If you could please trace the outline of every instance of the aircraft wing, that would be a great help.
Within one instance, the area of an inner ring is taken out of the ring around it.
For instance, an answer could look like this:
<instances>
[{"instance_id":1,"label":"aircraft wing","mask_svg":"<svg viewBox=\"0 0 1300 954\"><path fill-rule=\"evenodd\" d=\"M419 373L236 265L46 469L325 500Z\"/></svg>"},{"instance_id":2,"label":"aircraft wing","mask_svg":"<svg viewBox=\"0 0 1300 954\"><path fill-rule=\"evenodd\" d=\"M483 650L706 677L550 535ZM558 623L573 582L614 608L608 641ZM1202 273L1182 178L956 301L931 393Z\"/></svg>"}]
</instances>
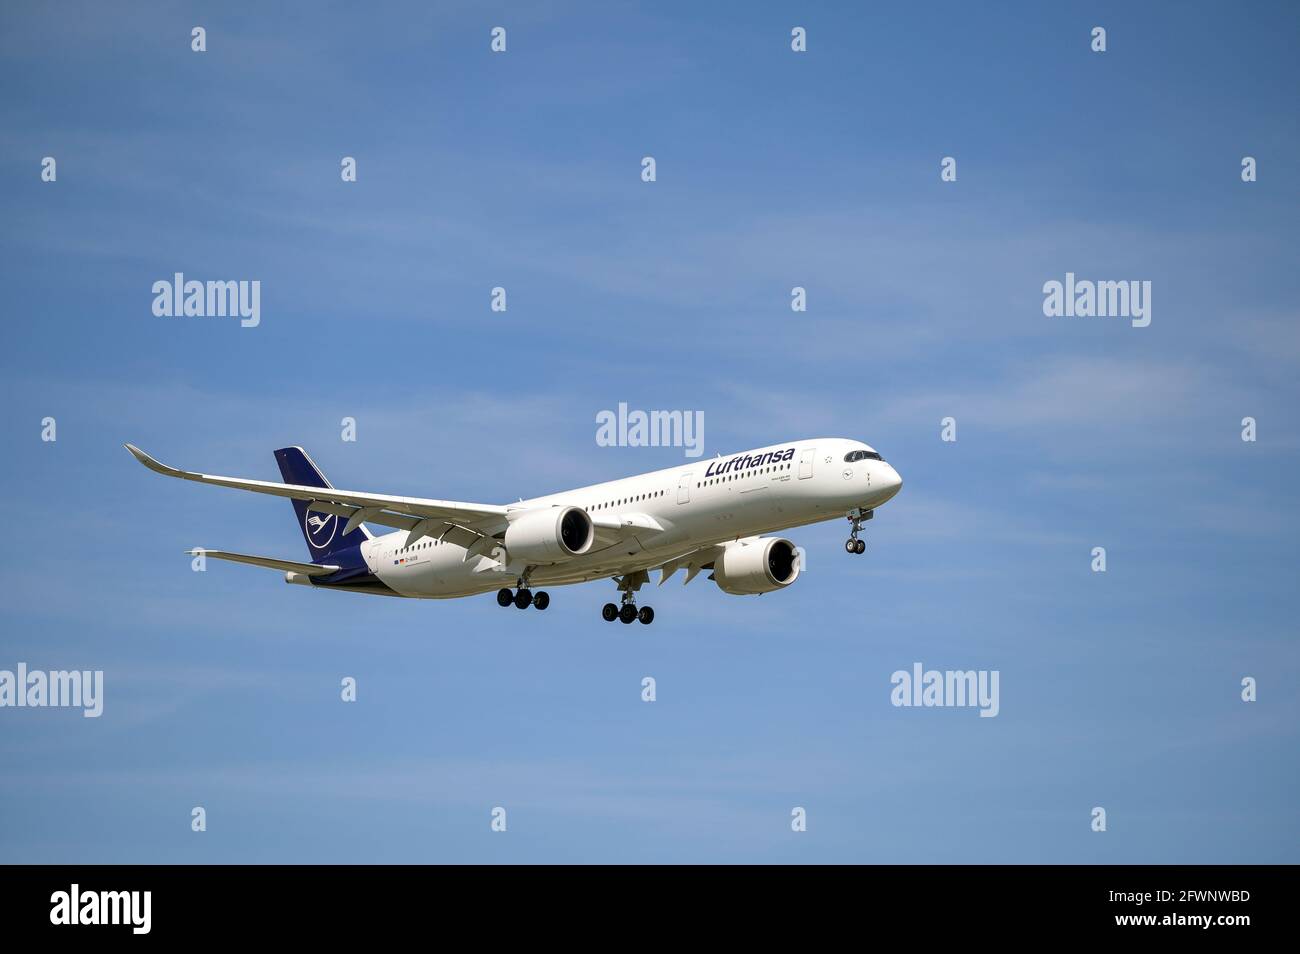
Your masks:
<instances>
[{"instance_id":1,"label":"aircraft wing","mask_svg":"<svg viewBox=\"0 0 1300 954\"><path fill-rule=\"evenodd\" d=\"M309 576L325 576L339 571L340 567L336 565L326 565L307 563L214 550L196 547L186 552L192 555L218 559L264 567L283 571L300 573Z\"/></svg>"},{"instance_id":2,"label":"aircraft wing","mask_svg":"<svg viewBox=\"0 0 1300 954\"><path fill-rule=\"evenodd\" d=\"M626 513L615 517L603 515L597 516L591 515L597 544L593 549L604 549L632 536L649 538L655 534L664 532L663 526L652 516L642 513Z\"/></svg>"},{"instance_id":3,"label":"aircraft wing","mask_svg":"<svg viewBox=\"0 0 1300 954\"><path fill-rule=\"evenodd\" d=\"M408 529L417 537L438 532L463 535L467 540L479 540L506 525L508 510L505 506L387 495L222 476L185 471L163 464L128 442L125 447L144 466L166 476L309 502L309 509L339 514L349 519L345 534L362 521Z\"/></svg>"}]
</instances>

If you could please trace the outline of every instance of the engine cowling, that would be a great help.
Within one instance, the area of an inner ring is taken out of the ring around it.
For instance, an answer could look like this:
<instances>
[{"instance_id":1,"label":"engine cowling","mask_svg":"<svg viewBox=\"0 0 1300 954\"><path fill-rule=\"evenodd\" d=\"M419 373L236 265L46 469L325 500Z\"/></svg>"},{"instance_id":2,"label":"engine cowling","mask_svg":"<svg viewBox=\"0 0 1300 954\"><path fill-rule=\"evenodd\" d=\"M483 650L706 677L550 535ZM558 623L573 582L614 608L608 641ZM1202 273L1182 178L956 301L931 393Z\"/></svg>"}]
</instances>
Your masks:
<instances>
[{"instance_id":1,"label":"engine cowling","mask_svg":"<svg viewBox=\"0 0 1300 954\"><path fill-rule=\"evenodd\" d=\"M504 536L504 546L511 558L534 564L558 563L587 552L594 542L594 526L588 514L580 508L569 506L544 508L524 512L511 520Z\"/></svg>"},{"instance_id":2,"label":"engine cowling","mask_svg":"<svg viewBox=\"0 0 1300 954\"><path fill-rule=\"evenodd\" d=\"M751 595L775 591L791 584L799 575L799 561L795 545L784 538L753 537L727 543L714 565L714 580L724 592L734 595Z\"/></svg>"}]
</instances>

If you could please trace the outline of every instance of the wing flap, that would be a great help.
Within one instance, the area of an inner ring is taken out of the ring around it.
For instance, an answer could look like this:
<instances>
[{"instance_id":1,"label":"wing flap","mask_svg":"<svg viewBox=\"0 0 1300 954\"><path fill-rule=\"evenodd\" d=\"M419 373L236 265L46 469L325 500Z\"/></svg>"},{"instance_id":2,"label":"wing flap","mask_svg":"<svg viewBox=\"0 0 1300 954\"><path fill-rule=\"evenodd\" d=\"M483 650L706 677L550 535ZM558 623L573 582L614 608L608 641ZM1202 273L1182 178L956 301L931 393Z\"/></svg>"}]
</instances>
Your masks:
<instances>
[{"instance_id":1,"label":"wing flap","mask_svg":"<svg viewBox=\"0 0 1300 954\"><path fill-rule=\"evenodd\" d=\"M709 545L702 548L682 554L668 561L656 568L662 573L658 585L662 585L680 569L686 568L686 574L683 585L690 583L701 570L715 561L722 551L722 547L718 545Z\"/></svg>"}]
</instances>

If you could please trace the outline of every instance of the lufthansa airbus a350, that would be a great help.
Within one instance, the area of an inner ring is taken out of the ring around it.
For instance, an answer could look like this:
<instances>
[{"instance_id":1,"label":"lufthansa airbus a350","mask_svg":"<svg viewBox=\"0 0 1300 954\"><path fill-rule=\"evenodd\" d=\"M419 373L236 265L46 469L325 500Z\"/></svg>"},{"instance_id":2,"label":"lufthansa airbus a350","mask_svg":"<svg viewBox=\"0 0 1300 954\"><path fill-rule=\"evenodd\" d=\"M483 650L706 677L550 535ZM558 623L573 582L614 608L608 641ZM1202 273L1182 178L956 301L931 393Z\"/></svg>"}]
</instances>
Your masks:
<instances>
[{"instance_id":1,"label":"lufthansa airbus a350","mask_svg":"<svg viewBox=\"0 0 1300 954\"><path fill-rule=\"evenodd\" d=\"M863 554L862 523L899 492L902 482L896 470L868 445L850 439L826 438L771 446L504 505L457 502L334 489L301 447L274 451L284 483L209 475L168 467L129 443L128 451L147 468L168 476L291 499L312 560L300 562L199 548L190 553L283 571L286 582L326 589L414 598L455 598L496 591L499 606L548 608L549 594L532 588L613 579L621 595L620 604L604 604L603 619L648 624L655 618L651 606L636 607L636 592L658 571L660 585L681 569L688 584L702 570L728 595L754 595L780 590L796 581L801 567L795 544L773 533L833 519L848 519L852 529L844 548L850 553ZM377 536L365 524L397 528Z\"/></svg>"}]
</instances>

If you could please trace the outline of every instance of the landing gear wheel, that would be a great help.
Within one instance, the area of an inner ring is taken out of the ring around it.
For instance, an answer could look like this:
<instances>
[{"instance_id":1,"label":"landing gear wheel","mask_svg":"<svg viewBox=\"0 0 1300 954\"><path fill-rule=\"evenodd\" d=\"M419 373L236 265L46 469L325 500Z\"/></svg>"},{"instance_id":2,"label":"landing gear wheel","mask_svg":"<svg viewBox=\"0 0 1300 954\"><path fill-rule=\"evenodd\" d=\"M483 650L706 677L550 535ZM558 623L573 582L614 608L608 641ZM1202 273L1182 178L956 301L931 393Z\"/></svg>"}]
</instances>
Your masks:
<instances>
[{"instance_id":1,"label":"landing gear wheel","mask_svg":"<svg viewBox=\"0 0 1300 954\"><path fill-rule=\"evenodd\" d=\"M510 606L514 600L514 596L511 590L507 588L503 588L498 591L496 598L499 606L504 607Z\"/></svg>"},{"instance_id":2,"label":"landing gear wheel","mask_svg":"<svg viewBox=\"0 0 1300 954\"><path fill-rule=\"evenodd\" d=\"M864 540L860 539L856 541L854 552L859 555L864 553L866 545Z\"/></svg>"},{"instance_id":3,"label":"landing gear wheel","mask_svg":"<svg viewBox=\"0 0 1300 954\"><path fill-rule=\"evenodd\" d=\"M517 609L525 609L529 607L533 600L531 590L522 587L516 594L513 601Z\"/></svg>"},{"instance_id":4,"label":"landing gear wheel","mask_svg":"<svg viewBox=\"0 0 1300 954\"><path fill-rule=\"evenodd\" d=\"M648 625L652 623L654 618L654 612L652 608L648 606L644 606L639 611L637 615L640 622L645 625Z\"/></svg>"},{"instance_id":5,"label":"landing gear wheel","mask_svg":"<svg viewBox=\"0 0 1300 954\"><path fill-rule=\"evenodd\" d=\"M619 618L619 608L613 603L606 603L602 609L602 617L607 622L611 622Z\"/></svg>"},{"instance_id":6,"label":"landing gear wheel","mask_svg":"<svg viewBox=\"0 0 1300 954\"><path fill-rule=\"evenodd\" d=\"M621 622L625 624L630 624L638 618L638 613L636 607L629 603L622 606L618 613L618 617Z\"/></svg>"},{"instance_id":7,"label":"landing gear wheel","mask_svg":"<svg viewBox=\"0 0 1300 954\"><path fill-rule=\"evenodd\" d=\"M858 540L851 538L845 542L845 551L851 554L858 552L857 547Z\"/></svg>"},{"instance_id":8,"label":"landing gear wheel","mask_svg":"<svg viewBox=\"0 0 1300 954\"><path fill-rule=\"evenodd\" d=\"M539 610L545 610L549 605L549 595L544 591L539 591L533 598L533 605Z\"/></svg>"}]
</instances>

